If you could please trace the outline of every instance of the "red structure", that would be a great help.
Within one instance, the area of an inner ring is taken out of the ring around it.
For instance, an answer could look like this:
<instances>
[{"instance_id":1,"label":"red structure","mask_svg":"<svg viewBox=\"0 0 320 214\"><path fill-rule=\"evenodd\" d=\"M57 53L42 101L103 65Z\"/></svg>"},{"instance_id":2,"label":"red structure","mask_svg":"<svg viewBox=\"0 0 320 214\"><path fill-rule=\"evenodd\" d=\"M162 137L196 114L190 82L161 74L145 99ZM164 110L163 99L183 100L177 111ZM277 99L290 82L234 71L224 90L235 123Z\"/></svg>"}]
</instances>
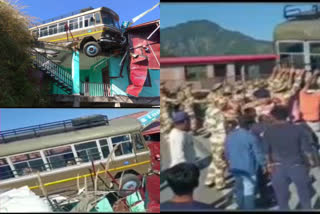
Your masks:
<instances>
[{"instance_id":1,"label":"red structure","mask_svg":"<svg viewBox=\"0 0 320 214\"><path fill-rule=\"evenodd\" d=\"M190 57L165 57L160 59L161 66L166 66L185 65L195 65L210 64L223 63L246 62L250 62L268 60L276 60L279 56L272 54L268 55L243 55L223 56L210 56Z\"/></svg>"},{"instance_id":2,"label":"red structure","mask_svg":"<svg viewBox=\"0 0 320 214\"><path fill-rule=\"evenodd\" d=\"M149 139L147 142L151 155L150 156L152 164L152 169L155 171L160 171L160 121L158 120L148 126L142 131L142 135ZM146 188L148 192L149 201L147 211L152 212L160 213L160 176L155 174L147 177ZM148 111L143 111L136 113L119 117L116 119L123 118L138 118L148 113ZM145 198L145 192L142 190L139 191L143 199Z\"/></svg>"},{"instance_id":3,"label":"red structure","mask_svg":"<svg viewBox=\"0 0 320 214\"><path fill-rule=\"evenodd\" d=\"M148 74L148 69L160 69L160 34L159 30L160 20L153 21L134 26L127 29L129 41L130 51L130 76L131 84L127 88L126 92L129 94L137 97L142 90Z\"/></svg>"}]
</instances>

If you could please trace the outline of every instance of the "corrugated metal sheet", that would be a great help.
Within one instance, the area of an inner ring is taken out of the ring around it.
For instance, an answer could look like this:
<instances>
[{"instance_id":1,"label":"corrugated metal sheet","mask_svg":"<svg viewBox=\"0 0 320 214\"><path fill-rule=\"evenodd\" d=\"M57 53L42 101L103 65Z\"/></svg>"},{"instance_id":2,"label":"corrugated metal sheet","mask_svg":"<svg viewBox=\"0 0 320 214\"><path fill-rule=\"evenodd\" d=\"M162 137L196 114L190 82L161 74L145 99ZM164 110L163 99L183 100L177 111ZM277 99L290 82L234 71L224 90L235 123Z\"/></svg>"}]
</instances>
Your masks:
<instances>
[{"instance_id":1,"label":"corrugated metal sheet","mask_svg":"<svg viewBox=\"0 0 320 214\"><path fill-rule=\"evenodd\" d=\"M148 74L148 69L160 69L160 35L159 30L155 30L158 26L157 21L153 21L136 26L133 27L128 30L129 44L131 49L131 53L130 68L130 79L132 84L127 87L126 93L137 97L142 90ZM155 31L155 32L150 38L149 36Z\"/></svg>"}]
</instances>

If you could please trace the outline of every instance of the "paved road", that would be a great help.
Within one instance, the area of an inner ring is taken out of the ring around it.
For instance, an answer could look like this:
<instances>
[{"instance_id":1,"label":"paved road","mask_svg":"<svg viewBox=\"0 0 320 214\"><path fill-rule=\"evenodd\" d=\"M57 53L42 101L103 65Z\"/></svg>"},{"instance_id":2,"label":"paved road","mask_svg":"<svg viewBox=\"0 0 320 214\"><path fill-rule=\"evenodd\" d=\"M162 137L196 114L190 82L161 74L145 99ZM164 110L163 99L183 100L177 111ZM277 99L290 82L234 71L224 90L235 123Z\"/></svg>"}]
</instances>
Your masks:
<instances>
[{"instance_id":1,"label":"paved road","mask_svg":"<svg viewBox=\"0 0 320 214\"><path fill-rule=\"evenodd\" d=\"M218 191L213 188L209 188L204 185L204 182L207 171L207 168L201 170L199 187L195 191L194 196L196 200L209 204L212 204L214 207L227 210L233 210L238 208L234 201L232 195L232 186L234 181L232 177L227 175L227 181L229 188L225 189L221 191ZM312 200L312 205L314 209L320 209L320 169L314 169L310 172L313 178L313 186L314 192ZM170 160L169 149L167 142L161 141L161 168L162 170L168 167L168 164ZM291 197L289 203L291 209L299 209L299 199L295 187L292 183L290 186ZM161 203L170 199L173 195L173 194L170 188L166 186L165 182L161 184L160 201ZM264 210L277 210L277 205L275 204L272 206L262 206L261 201L260 201L257 209ZM209 143L208 139L201 137L196 137L197 141L201 142L208 150L209 148ZM269 184L269 188L272 188L270 182Z\"/></svg>"},{"instance_id":2,"label":"paved road","mask_svg":"<svg viewBox=\"0 0 320 214\"><path fill-rule=\"evenodd\" d=\"M216 201L224 196L232 194L231 193L231 189L226 189L219 192L213 188L209 188L204 185L205 178L207 173L207 168L201 170L199 187L195 190L194 196L196 200L206 203L211 204L215 204ZM170 153L169 148L166 141L161 141L161 168L162 170L168 168L169 163L170 159ZM172 190L168 187L164 188L162 187L167 185L163 184L162 183L161 188L160 201L163 202L170 199L173 195ZM202 143L204 149L210 151L210 145L208 139L198 136L200 137L196 137L197 143ZM228 183L232 183L232 178L228 179ZM197 153L199 154L202 152L198 150L197 149Z\"/></svg>"}]
</instances>

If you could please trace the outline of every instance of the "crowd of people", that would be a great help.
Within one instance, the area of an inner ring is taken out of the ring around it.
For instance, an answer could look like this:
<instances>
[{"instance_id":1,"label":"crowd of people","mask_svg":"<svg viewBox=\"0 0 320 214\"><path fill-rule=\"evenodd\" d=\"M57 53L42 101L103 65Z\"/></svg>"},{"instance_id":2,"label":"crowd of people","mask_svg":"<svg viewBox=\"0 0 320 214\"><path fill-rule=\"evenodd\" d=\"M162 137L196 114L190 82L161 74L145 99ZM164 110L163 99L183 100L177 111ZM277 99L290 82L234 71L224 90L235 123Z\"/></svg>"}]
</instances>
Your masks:
<instances>
[{"instance_id":1,"label":"crowd of people","mask_svg":"<svg viewBox=\"0 0 320 214\"><path fill-rule=\"evenodd\" d=\"M255 201L257 193L267 201L272 201L274 195L280 210L288 210L290 197L289 186L292 181L296 187L302 209L311 209L312 188L311 181L311 172L319 167L319 146L318 139L320 132L320 85L319 70L310 71L284 66L275 66L269 79L240 82L215 84L212 89L204 99L197 99L194 95L191 84L186 84L177 91L174 96L162 84L160 97L161 113L161 135L169 146L171 161L166 174L178 173L173 169L187 167L196 163L193 136L202 133L210 135L212 161L208 168L205 184L209 187L214 187L218 192L226 187L226 177L228 171L235 178L234 191L237 204L239 209L256 209ZM206 109L202 128L197 126L197 116L194 110L196 104L205 105ZM273 194L266 194L266 184L271 181L273 189ZM181 193L175 191L173 186L168 183L176 195ZM191 197L187 197L186 203L190 204ZM176 203L183 203L181 197ZM176 208L180 206L171 206ZM166 204L166 208L170 207Z\"/></svg>"}]
</instances>

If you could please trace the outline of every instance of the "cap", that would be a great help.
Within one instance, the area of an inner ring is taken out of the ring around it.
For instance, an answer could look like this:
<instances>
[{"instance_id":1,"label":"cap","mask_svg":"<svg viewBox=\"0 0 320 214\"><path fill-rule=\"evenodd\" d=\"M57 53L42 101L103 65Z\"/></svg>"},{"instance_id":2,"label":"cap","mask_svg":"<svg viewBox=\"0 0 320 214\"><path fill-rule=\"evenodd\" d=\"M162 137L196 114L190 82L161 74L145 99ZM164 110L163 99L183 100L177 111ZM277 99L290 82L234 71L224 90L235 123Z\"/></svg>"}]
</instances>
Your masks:
<instances>
[{"instance_id":1,"label":"cap","mask_svg":"<svg viewBox=\"0 0 320 214\"><path fill-rule=\"evenodd\" d=\"M230 85L226 85L223 90L223 94L232 94L232 87Z\"/></svg>"},{"instance_id":2,"label":"cap","mask_svg":"<svg viewBox=\"0 0 320 214\"><path fill-rule=\"evenodd\" d=\"M215 91L221 88L222 87L222 83L218 83L214 84L211 90L214 91Z\"/></svg>"},{"instance_id":3,"label":"cap","mask_svg":"<svg viewBox=\"0 0 320 214\"><path fill-rule=\"evenodd\" d=\"M172 118L173 122L177 124L177 123L181 123L187 120L189 120L189 118L188 114L182 111L178 112L173 112L172 114Z\"/></svg>"}]
</instances>

